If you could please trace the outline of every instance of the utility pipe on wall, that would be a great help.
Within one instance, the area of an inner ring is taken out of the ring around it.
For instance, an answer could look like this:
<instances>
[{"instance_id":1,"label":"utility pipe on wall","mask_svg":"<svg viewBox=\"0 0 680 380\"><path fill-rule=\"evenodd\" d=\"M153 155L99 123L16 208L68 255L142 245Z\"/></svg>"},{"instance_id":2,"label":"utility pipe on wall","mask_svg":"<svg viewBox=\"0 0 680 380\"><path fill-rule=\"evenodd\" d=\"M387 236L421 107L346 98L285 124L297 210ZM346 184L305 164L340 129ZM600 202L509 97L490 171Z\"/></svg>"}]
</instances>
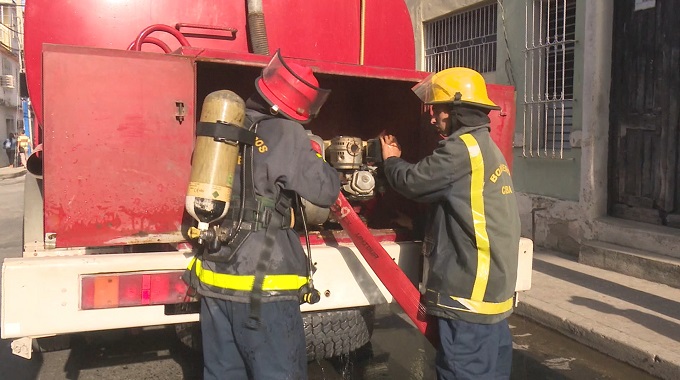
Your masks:
<instances>
[{"instance_id":1,"label":"utility pipe on wall","mask_svg":"<svg viewBox=\"0 0 680 380\"><path fill-rule=\"evenodd\" d=\"M359 64L362 65L364 64L365 44L365 33L366 11L366 0L361 0L360 5L360 53Z\"/></svg>"}]
</instances>

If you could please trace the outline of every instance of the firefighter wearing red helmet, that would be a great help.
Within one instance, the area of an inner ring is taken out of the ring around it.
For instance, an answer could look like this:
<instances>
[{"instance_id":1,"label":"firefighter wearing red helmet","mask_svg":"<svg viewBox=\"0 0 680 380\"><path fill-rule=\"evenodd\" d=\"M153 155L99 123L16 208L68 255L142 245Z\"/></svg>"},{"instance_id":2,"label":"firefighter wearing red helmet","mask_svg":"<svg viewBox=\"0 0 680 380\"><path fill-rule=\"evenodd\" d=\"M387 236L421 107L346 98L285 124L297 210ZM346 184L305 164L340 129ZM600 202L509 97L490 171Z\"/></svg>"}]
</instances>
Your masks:
<instances>
[{"instance_id":1,"label":"firefighter wearing red helmet","mask_svg":"<svg viewBox=\"0 0 680 380\"><path fill-rule=\"evenodd\" d=\"M329 207L338 197L340 186L339 174L313 150L308 136L301 123L309 122L319 111L330 91L318 88L318 82L309 68L294 64L286 64L278 51L254 83L257 90L246 102L246 126L257 135L251 154L243 153L234 180L231 206L220 226L225 229L240 227L229 243L212 254L195 257L184 279L201 295L201 323L204 363L204 379L307 379L307 357L305 337L300 307L301 293L309 284L307 259L300 243L300 236L291 226L291 207L298 196L320 207Z\"/></svg>"},{"instance_id":2,"label":"firefighter wearing red helmet","mask_svg":"<svg viewBox=\"0 0 680 380\"><path fill-rule=\"evenodd\" d=\"M453 67L431 75L412 88L415 93L426 105L432 105L432 125L442 137L437 148L428 156L416 163L410 163L400 158L401 148L393 135L381 136L385 176L392 187L406 198L431 204L431 211L423 242L425 264L423 297L429 315L436 318L440 342L435 362L438 379L509 379L512 363L512 339L507 320L513 310L520 235L520 219L510 172L501 151L491 139L489 111L501 109L488 96L485 82L481 74L469 68Z\"/></svg>"}]
</instances>

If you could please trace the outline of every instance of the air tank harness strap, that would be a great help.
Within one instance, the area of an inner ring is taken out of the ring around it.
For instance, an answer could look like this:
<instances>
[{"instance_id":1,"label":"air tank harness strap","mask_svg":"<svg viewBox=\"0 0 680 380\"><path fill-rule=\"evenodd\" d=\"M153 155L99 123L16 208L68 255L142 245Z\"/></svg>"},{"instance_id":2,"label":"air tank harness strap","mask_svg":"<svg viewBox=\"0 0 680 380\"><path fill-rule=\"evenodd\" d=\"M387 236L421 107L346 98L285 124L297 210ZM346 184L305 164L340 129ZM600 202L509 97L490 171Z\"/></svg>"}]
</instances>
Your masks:
<instances>
[{"instance_id":1,"label":"air tank harness strap","mask_svg":"<svg viewBox=\"0 0 680 380\"><path fill-rule=\"evenodd\" d=\"M241 228L252 231L256 231L267 228L272 221L272 217L275 212L276 200L266 197L260 196L256 196L256 207L250 207L246 206L243 210L242 219L239 219L242 210L239 206L231 207L228 211L225 219L233 223L234 229L241 221ZM283 215L281 219L281 224L274 226L281 229L286 229L291 228L292 215L289 208ZM232 200L231 204L238 205L238 200Z\"/></svg>"},{"instance_id":2,"label":"air tank harness strap","mask_svg":"<svg viewBox=\"0 0 680 380\"><path fill-rule=\"evenodd\" d=\"M252 123L245 128L241 128L235 124L219 121L213 122L198 122L196 128L196 136L202 136L213 137L215 140L224 142L229 141L241 143L243 150L252 152L252 148L255 143L257 135L251 129ZM217 262L228 262L233 256L234 251L229 255L223 257L217 254L211 254L203 247L194 247L194 256L202 256L204 260L211 260ZM195 260L189 272L190 278L185 280L188 284L192 284L191 277L195 273L197 260ZM251 176L251 188L252 186L252 174Z\"/></svg>"},{"instance_id":3,"label":"air tank harness strap","mask_svg":"<svg viewBox=\"0 0 680 380\"><path fill-rule=\"evenodd\" d=\"M256 267L253 286L250 299L250 311L249 320L245 326L251 329L258 329L260 325L260 311L263 285L265 276L271 259L271 255L275 242L275 238L277 227L281 225L283 219L283 215L290 212L292 204L292 197L284 191L280 191L274 208L276 211L272 213L270 222L266 230L264 244Z\"/></svg>"},{"instance_id":4,"label":"air tank harness strap","mask_svg":"<svg viewBox=\"0 0 680 380\"><path fill-rule=\"evenodd\" d=\"M253 120L246 116L243 130L247 131L253 136L252 143L245 142L241 147L243 159L243 164L241 165L242 193L239 207L241 211L258 208L255 192L253 178L253 147L255 140L258 125L260 121L268 119L273 117L267 115ZM203 256L204 260L222 263L227 263L231 261L243 243L251 233L251 229L243 228L242 218L239 216L235 232L227 246L220 251L213 253L205 252ZM199 128L209 128L209 126L201 127L199 122ZM239 133L239 131L233 131L234 128L229 128L235 133Z\"/></svg>"},{"instance_id":5,"label":"air tank harness strap","mask_svg":"<svg viewBox=\"0 0 680 380\"><path fill-rule=\"evenodd\" d=\"M199 136L206 136L215 138L217 140L227 140L242 143L251 146L255 144L256 137L255 133L247 129L239 127L230 123L227 123L220 121L214 123L210 122L198 122L196 129L196 134Z\"/></svg>"}]
</instances>

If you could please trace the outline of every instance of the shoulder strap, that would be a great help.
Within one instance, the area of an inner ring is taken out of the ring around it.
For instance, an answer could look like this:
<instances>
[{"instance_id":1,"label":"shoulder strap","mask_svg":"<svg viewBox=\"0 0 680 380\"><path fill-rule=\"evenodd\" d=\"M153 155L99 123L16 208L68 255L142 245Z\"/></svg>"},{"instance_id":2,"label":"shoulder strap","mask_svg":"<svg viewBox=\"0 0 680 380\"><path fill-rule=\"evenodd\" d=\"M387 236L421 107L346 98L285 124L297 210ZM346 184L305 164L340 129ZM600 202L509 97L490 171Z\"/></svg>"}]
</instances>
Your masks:
<instances>
[{"instance_id":1,"label":"shoulder strap","mask_svg":"<svg viewBox=\"0 0 680 380\"><path fill-rule=\"evenodd\" d=\"M245 144L242 148L243 155L242 176L242 186L240 212L234 234L227 245L224 252L208 253L204 255L204 260L216 262L226 263L232 260L238 250L246 239L251 234L251 229L241 228L244 213L246 209L257 209L257 201L255 194L253 175L253 144ZM245 124L245 128L253 133L257 133L257 128L260 122L267 119L273 118L273 116L265 115L252 119L246 117Z\"/></svg>"}]
</instances>

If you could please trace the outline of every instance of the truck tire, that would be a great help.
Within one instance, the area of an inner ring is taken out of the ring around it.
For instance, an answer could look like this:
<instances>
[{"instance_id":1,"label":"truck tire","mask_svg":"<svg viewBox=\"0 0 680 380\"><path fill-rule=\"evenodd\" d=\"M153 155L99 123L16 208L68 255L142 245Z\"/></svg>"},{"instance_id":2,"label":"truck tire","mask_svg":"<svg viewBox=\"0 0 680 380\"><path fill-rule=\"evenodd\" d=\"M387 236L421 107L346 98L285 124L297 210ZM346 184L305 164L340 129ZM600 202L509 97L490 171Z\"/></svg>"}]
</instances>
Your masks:
<instances>
[{"instance_id":1,"label":"truck tire","mask_svg":"<svg viewBox=\"0 0 680 380\"><path fill-rule=\"evenodd\" d=\"M369 342L373 331L374 315L374 306L360 308L329 311L303 312L303 319L307 350L307 356L309 361L324 359L351 353Z\"/></svg>"},{"instance_id":2,"label":"truck tire","mask_svg":"<svg viewBox=\"0 0 680 380\"><path fill-rule=\"evenodd\" d=\"M329 311L307 312L302 314L306 341L307 357L309 361L325 359L349 353L360 348L370 341L373 330L375 308L372 306L359 308ZM176 335L184 345L192 350L200 352L202 350L200 324L196 322L175 324Z\"/></svg>"},{"instance_id":3,"label":"truck tire","mask_svg":"<svg viewBox=\"0 0 680 380\"><path fill-rule=\"evenodd\" d=\"M197 352L202 352L202 337L201 332L200 323L196 322L190 323L180 323L175 325L175 329L176 335L182 344L191 350Z\"/></svg>"}]
</instances>

